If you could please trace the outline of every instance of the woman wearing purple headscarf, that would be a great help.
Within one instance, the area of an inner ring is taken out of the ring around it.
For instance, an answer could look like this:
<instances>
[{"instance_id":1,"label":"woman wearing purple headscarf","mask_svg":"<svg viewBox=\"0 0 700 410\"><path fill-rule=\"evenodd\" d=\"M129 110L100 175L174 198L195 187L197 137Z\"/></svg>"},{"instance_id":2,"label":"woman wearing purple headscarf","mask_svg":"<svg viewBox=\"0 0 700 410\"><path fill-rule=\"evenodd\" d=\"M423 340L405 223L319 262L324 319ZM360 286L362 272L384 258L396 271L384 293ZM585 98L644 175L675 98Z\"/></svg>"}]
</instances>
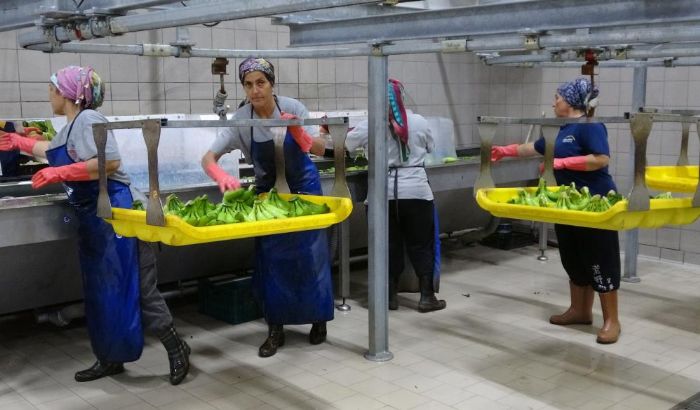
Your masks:
<instances>
[{"instance_id":1,"label":"woman wearing purple headscarf","mask_svg":"<svg viewBox=\"0 0 700 410\"><path fill-rule=\"evenodd\" d=\"M303 324L312 324L308 339L311 344L322 344L327 338L327 322L333 319L333 295L327 234L326 229L256 237L256 268L253 275L253 281L256 292L262 302L264 318L268 324L268 336L258 351L259 357L271 357L285 344L284 325ZM202 158L202 167L209 176L217 182L222 192L239 187L239 181L219 167L217 163L221 156L236 149L241 150L247 162L254 166L256 193L267 192L275 185L276 173L272 130L268 127L232 127L220 132L209 150ZM308 112L302 103L294 99L274 94L275 74L273 65L265 59L250 57L239 65L239 79L246 95L246 101L233 115L233 119L287 119L308 117ZM290 192L317 195L322 195L318 170L308 155L309 151L322 156L325 145L325 138L312 136L313 128L289 125L284 141L285 173Z\"/></svg>"},{"instance_id":2,"label":"woman wearing purple headscarf","mask_svg":"<svg viewBox=\"0 0 700 410\"><path fill-rule=\"evenodd\" d=\"M616 343L621 331L618 315L618 301L617 290L620 285L620 264L618 232L556 224L555 228L562 264L570 279L570 306L563 314L550 316L550 322L557 325L592 324L592 307L594 299L594 292L598 292L602 308L604 323L597 335L597 342L604 344ZM605 124L592 122L568 124L562 126L557 136L554 148L554 173L557 183L567 185L574 181L578 188L587 186L592 194L604 195L609 191L616 188L608 169L610 151ZM584 78L579 78L559 86L555 95L553 107L556 116L562 118L579 118L591 113L597 102L598 89L592 87L590 81ZM497 161L504 157L524 157L544 154L545 139L541 138L534 143L493 146L491 154L492 161Z\"/></svg>"},{"instance_id":3,"label":"woman wearing purple headscarf","mask_svg":"<svg viewBox=\"0 0 700 410\"><path fill-rule=\"evenodd\" d=\"M89 67L68 66L50 77L49 98L54 114L67 116L67 126L60 130L51 141L39 141L10 133L0 135L0 150L18 150L34 156L47 159L50 166L39 171L32 177L32 187L37 188L54 183L62 183L72 206L79 220L79 255L83 284L86 320L93 350L97 360L91 367L75 374L76 381L85 382L124 372L123 363L138 360L143 348L143 327L158 336L167 350L170 366L170 383L179 384L188 373L190 349L175 331L171 314L156 286L157 281L156 258L150 246L135 239L117 236L110 225L96 215L98 191L98 171L97 152L91 124L108 122L106 118L95 110L101 105L104 93L104 86L99 76ZM113 207L131 208L132 200L129 176L122 170L118 147L113 134L109 131L105 150L109 200Z\"/></svg>"}]
</instances>

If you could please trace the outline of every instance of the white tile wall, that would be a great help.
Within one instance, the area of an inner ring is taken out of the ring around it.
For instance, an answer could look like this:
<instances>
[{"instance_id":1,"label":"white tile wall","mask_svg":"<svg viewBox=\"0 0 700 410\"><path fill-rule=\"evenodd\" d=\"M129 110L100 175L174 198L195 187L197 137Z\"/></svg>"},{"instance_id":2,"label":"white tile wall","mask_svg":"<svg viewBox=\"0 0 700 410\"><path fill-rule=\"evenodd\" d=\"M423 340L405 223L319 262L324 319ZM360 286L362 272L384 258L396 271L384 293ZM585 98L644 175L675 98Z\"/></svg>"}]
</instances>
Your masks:
<instances>
[{"instance_id":1,"label":"white tile wall","mask_svg":"<svg viewBox=\"0 0 700 410\"><path fill-rule=\"evenodd\" d=\"M18 49L16 42L17 32L0 33L0 117L50 116L45 87L49 74L69 64L92 65L108 84L104 113L120 115L166 112L211 113L214 90L218 88L218 79L211 75L211 59L168 59L119 55L51 54ZM455 124L456 145L459 149L480 145L475 123L476 115L540 116L543 111L551 118L551 101L558 84L580 75L577 68L551 68L533 69L484 66L474 54L453 54L441 56L424 54L389 57L389 75L404 82L414 110L422 114L449 116ZM367 57L329 59L273 59L277 72L276 93L301 99L312 110L367 109ZM197 25L188 27L189 35L198 48L268 49L289 47L289 34L286 27L272 25L266 17L220 23L212 28ZM665 108L700 108L700 67L668 68L648 68L647 105ZM667 251L677 251L685 254L680 259L692 264L700 259L700 224L678 229L666 229L655 234L639 234L646 254L676 260ZM632 93L632 68L602 68L598 79L601 89L600 115L620 115L630 109ZM612 155L610 168L622 192L629 189L631 180L630 139L627 126L609 126ZM678 152L679 130L666 127L655 127L648 146L648 164L674 164ZM127 44L175 41L175 28L94 40L100 43ZM230 61L226 83L230 103L234 108L244 95L238 82L236 71L241 58ZM520 142L527 131L526 127L506 127L496 136L496 143ZM700 148L696 139L691 137L691 161L697 161Z\"/></svg>"}]
</instances>

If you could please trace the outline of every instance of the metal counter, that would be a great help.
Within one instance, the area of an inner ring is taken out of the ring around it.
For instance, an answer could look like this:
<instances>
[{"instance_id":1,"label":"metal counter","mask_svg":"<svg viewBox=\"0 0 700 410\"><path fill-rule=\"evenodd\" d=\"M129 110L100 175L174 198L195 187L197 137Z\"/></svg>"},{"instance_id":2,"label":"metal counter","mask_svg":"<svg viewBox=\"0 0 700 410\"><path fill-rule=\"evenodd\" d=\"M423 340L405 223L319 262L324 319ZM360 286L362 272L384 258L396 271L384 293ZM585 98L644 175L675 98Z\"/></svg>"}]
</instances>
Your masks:
<instances>
[{"instance_id":1,"label":"metal counter","mask_svg":"<svg viewBox=\"0 0 700 410\"><path fill-rule=\"evenodd\" d=\"M82 299L82 288L77 253L77 222L59 185L37 192L32 191L28 182L0 184L0 285L5 291L5 297L0 300L0 314L65 303ZM244 239L199 245L180 247L161 246L158 255L159 280L161 284L252 269L254 262L254 239ZM473 197L472 187L479 171L478 159L428 167L427 172L434 193L442 232L452 232L485 226L492 217L477 205ZM367 190L367 172L352 172L347 179L355 206L349 219L351 251L365 249L367 245L366 214L363 203ZM499 184L518 185L537 178L537 159L503 161L493 167L494 180ZM214 184L205 184L164 191L165 195L173 191L184 200L206 193L215 202L222 196ZM323 175L322 187L325 193L332 187L334 177Z\"/></svg>"}]
</instances>

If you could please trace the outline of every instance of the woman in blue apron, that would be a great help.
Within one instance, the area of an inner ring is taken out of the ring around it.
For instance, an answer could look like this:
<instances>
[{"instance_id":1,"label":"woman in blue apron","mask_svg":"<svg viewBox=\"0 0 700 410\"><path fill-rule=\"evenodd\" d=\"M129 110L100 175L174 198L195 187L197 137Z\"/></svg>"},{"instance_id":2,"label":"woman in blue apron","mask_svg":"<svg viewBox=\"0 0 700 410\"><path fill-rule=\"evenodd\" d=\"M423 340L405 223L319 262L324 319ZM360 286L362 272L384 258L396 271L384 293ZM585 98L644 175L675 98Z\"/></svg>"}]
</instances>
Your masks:
<instances>
[{"instance_id":1,"label":"woman in blue apron","mask_svg":"<svg viewBox=\"0 0 700 410\"><path fill-rule=\"evenodd\" d=\"M187 375L189 348L178 336L172 324L172 318L155 285L155 259L147 246L139 244L135 238L126 238L116 235L111 226L96 215L98 193L96 148L92 135L92 123L107 122L106 118L93 109L101 105L104 87L98 75L90 68L70 66L52 75L49 87L49 98L55 115L66 115L69 125L60 131L51 142L40 142L13 134L5 134L0 141L0 148L15 148L47 159L50 166L36 173L31 180L35 190L51 183L62 183L79 220L79 257L82 275L86 318L92 349L97 359L94 365L75 374L76 381L83 382L124 372L123 363L138 360L143 348L142 318L144 327L157 332L168 352L171 368L170 381L176 385ZM128 176L121 170L116 142L110 132L107 144L108 193L112 207L131 208L132 202Z\"/></svg>"},{"instance_id":2,"label":"woman in blue apron","mask_svg":"<svg viewBox=\"0 0 700 410\"><path fill-rule=\"evenodd\" d=\"M439 291L440 265L440 252L439 229L433 195L424 166L425 156L434 148L434 141L427 121L422 116L405 109L404 104L404 87L399 81L390 79L388 84L389 120L390 138L387 142L387 153L389 173L388 193L389 203L389 310L397 310L399 306L397 294L400 275L404 270L405 252L410 261L419 280L420 299L418 305L418 311L423 313L440 310L446 308L446 301L437 299L435 292ZM350 153L359 148L367 146L369 136L368 121L364 120L356 125L347 135L346 147Z\"/></svg>"},{"instance_id":3,"label":"woman in blue apron","mask_svg":"<svg viewBox=\"0 0 700 410\"><path fill-rule=\"evenodd\" d=\"M271 357L285 342L283 324L312 324L309 340L312 345L322 343L327 338L326 322L333 319L333 297L327 234L326 230L313 230L293 233L260 237L256 238L256 269L253 278L255 289L262 301L265 320L269 325L268 337L259 350L260 357ZM276 173L274 158L274 143L267 128L228 128L218 135L217 139L201 162L207 174L219 184L222 191L240 186L237 180L221 169L216 163L224 153L237 149L243 151L246 160L254 166L256 192L268 192L275 185ZM239 77L246 93L248 103L237 110L232 118L284 118L304 117L308 114L302 104L291 98L273 96L274 72L273 65L263 59L248 58L239 65ZM301 127L288 127L284 143L285 167L286 180L292 193L322 195L320 181L316 167L307 155L309 151L323 153L325 139L312 137Z\"/></svg>"}]
</instances>

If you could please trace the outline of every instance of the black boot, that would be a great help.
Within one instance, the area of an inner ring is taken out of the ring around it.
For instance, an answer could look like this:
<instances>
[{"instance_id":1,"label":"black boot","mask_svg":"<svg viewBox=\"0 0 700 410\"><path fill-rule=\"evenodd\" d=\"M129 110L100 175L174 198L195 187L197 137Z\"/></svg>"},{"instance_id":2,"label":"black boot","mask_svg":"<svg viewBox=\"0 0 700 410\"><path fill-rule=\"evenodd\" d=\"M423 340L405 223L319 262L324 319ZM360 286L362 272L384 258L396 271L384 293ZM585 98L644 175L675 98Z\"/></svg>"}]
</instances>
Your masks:
<instances>
[{"instance_id":1,"label":"black boot","mask_svg":"<svg viewBox=\"0 0 700 410\"><path fill-rule=\"evenodd\" d=\"M285 342L285 337L283 329L283 325L269 325L268 337L264 343L260 346L259 351L259 357L268 357L272 356L276 353L278 348L283 346Z\"/></svg>"},{"instance_id":2,"label":"black boot","mask_svg":"<svg viewBox=\"0 0 700 410\"><path fill-rule=\"evenodd\" d=\"M106 362L102 362L98 360L90 368L76 372L74 377L77 382L84 382L96 380L104 377L118 374L124 372L124 368L122 363Z\"/></svg>"},{"instance_id":3,"label":"black boot","mask_svg":"<svg viewBox=\"0 0 700 410\"><path fill-rule=\"evenodd\" d=\"M173 325L172 325L163 333L159 337L167 352L170 366L170 382L173 386L179 384L186 376L189 370L189 357L191 350L189 346L179 337Z\"/></svg>"},{"instance_id":4,"label":"black boot","mask_svg":"<svg viewBox=\"0 0 700 410\"><path fill-rule=\"evenodd\" d=\"M433 290L433 280L432 275L424 275L420 277L420 289L421 295L418 307L418 311L423 313L433 311L444 309L446 306L446 301L437 299Z\"/></svg>"},{"instance_id":5,"label":"black boot","mask_svg":"<svg viewBox=\"0 0 700 410\"><path fill-rule=\"evenodd\" d=\"M389 284L388 305L388 309L391 310L398 310L399 306L398 301L397 290L397 286L396 281L395 281L390 278L389 280Z\"/></svg>"},{"instance_id":6,"label":"black boot","mask_svg":"<svg viewBox=\"0 0 700 410\"><path fill-rule=\"evenodd\" d=\"M315 345L323 343L326 340L327 332L326 322L317 322L312 324L311 330L309 334L309 340L310 344Z\"/></svg>"}]
</instances>

